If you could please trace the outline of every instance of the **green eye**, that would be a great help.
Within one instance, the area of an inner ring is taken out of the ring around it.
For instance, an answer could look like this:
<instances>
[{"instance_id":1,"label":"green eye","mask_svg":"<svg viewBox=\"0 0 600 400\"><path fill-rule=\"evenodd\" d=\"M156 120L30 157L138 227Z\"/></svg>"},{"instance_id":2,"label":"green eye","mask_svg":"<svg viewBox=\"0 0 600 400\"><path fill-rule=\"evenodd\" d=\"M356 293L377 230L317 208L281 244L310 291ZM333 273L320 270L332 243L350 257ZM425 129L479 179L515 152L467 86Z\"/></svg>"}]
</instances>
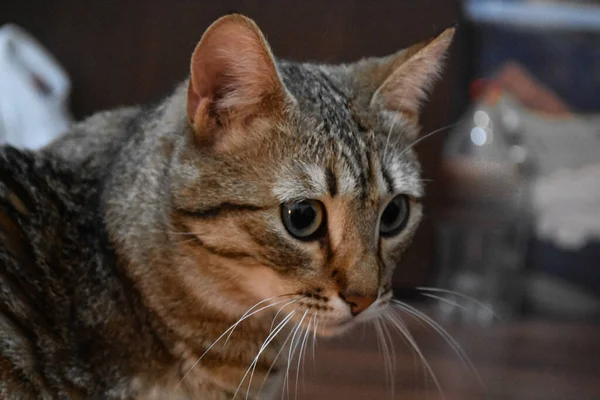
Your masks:
<instances>
[{"instance_id":1,"label":"green eye","mask_svg":"<svg viewBox=\"0 0 600 400\"><path fill-rule=\"evenodd\" d=\"M404 195L398 195L389 202L384 211L381 217L380 224L380 228L379 228L381 236L386 237L394 236L404 229L408 220L409 214L409 206L407 197Z\"/></svg>"},{"instance_id":2,"label":"green eye","mask_svg":"<svg viewBox=\"0 0 600 400\"><path fill-rule=\"evenodd\" d=\"M281 205L281 217L284 225L288 232L294 237L301 240L313 240L317 238L321 232L320 228L324 225L325 220L324 213L324 207L322 203L316 200L305 200L305 201L285 203Z\"/></svg>"}]
</instances>

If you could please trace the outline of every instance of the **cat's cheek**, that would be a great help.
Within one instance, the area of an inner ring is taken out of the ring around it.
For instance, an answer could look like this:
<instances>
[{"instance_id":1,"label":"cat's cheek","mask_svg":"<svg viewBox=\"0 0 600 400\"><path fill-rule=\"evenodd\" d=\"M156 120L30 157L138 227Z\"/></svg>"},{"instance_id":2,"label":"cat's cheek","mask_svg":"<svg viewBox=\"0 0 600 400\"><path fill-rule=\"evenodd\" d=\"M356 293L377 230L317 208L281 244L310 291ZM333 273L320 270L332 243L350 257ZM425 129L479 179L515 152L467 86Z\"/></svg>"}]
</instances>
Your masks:
<instances>
[{"instance_id":1,"label":"cat's cheek","mask_svg":"<svg viewBox=\"0 0 600 400\"><path fill-rule=\"evenodd\" d=\"M294 284L284 279L276 271L269 267L263 266L253 266L248 268L239 267L239 280L240 284L245 291L250 294L258 300L261 300L273 297L301 292Z\"/></svg>"}]
</instances>

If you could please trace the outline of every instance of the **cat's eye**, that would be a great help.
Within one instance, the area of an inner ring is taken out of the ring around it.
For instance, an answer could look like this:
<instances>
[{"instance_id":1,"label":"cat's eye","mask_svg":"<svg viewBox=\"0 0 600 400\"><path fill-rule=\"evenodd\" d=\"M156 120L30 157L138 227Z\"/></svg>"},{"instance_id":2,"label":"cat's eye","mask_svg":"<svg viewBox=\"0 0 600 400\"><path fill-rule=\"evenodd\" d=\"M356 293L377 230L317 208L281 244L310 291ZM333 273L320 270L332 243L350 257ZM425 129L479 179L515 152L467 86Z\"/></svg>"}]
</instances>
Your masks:
<instances>
[{"instance_id":1,"label":"cat's eye","mask_svg":"<svg viewBox=\"0 0 600 400\"><path fill-rule=\"evenodd\" d=\"M407 197L404 195L399 195L395 197L388 203L381 216L380 225L379 229L381 236L386 237L394 236L404 229L408 221L409 213L409 205Z\"/></svg>"},{"instance_id":2,"label":"cat's eye","mask_svg":"<svg viewBox=\"0 0 600 400\"><path fill-rule=\"evenodd\" d=\"M316 200L303 200L305 201L285 203L281 205L281 217L284 225L288 232L294 237L301 240L315 240L323 230L319 229L325 224L324 207L322 203Z\"/></svg>"}]
</instances>

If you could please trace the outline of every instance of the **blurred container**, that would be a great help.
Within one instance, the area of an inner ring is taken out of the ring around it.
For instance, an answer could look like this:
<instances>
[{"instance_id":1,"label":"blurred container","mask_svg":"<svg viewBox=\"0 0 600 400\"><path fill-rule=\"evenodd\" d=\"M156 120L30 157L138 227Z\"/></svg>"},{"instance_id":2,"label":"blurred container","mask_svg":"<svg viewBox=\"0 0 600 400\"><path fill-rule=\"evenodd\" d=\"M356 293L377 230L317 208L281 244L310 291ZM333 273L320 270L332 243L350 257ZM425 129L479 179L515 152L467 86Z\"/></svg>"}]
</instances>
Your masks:
<instances>
[{"instance_id":1,"label":"blurred container","mask_svg":"<svg viewBox=\"0 0 600 400\"><path fill-rule=\"evenodd\" d=\"M502 84L495 90L486 90L485 99L477 99L448 137L441 166L447 196L436 234L437 285L479 300L482 304L458 296L438 302L441 316L488 323L493 320L488 308L500 317L509 318L516 315L531 298L532 286L539 271L561 271L563 276L569 276L567 262L560 265L530 250L539 250L533 228L538 217L532 205L532 192L541 178L560 168L580 168L597 159L596 135L587 135L589 126L583 118L573 119L573 112L600 112L600 5L575 2L476 0L464 0L465 14L472 23L471 38L474 45L469 79L495 79ZM549 285L543 283L537 292L546 300ZM574 291L565 290L566 298L573 298ZM584 276L593 277L586 265Z\"/></svg>"},{"instance_id":2,"label":"blurred container","mask_svg":"<svg viewBox=\"0 0 600 400\"><path fill-rule=\"evenodd\" d=\"M449 302L439 302L442 317L457 317L463 320L491 323L494 314L506 320L518 312L521 306L524 286L523 273L532 221L530 205L531 176L534 164L522 142L518 113L499 102L492 105L482 101L475 104L449 135L445 147L442 161L443 181L453 183L446 189L445 208L437 230L437 285L476 299L484 305L467 301L458 295ZM490 97L500 96L491 92Z\"/></svg>"}]
</instances>

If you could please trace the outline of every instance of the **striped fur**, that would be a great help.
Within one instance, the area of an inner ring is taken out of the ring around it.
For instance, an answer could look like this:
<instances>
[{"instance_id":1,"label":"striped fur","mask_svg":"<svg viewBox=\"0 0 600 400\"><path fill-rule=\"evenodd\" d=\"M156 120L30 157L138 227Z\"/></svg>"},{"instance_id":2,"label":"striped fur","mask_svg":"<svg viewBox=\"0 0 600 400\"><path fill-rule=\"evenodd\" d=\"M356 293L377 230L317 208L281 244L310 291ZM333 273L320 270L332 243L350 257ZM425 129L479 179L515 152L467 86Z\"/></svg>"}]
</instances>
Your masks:
<instances>
[{"instance_id":1,"label":"striped fur","mask_svg":"<svg viewBox=\"0 0 600 400\"><path fill-rule=\"evenodd\" d=\"M417 160L410 147L419 129L402 99L402 110L390 110L391 92L404 89L402 79L385 80L410 60L411 84L429 85L438 68L422 77L414 55L428 63L439 63L450 40L446 37L390 57L337 66L296 63L274 59L256 26L242 16L228 16L216 23L199 46L202 62L192 62L192 76L201 81L232 76L204 73L193 68L216 68L203 62L216 48L224 69L233 64L234 83L214 86L230 92L221 97L208 97L200 83L186 80L158 104L101 112L73 126L67 134L40 152L30 153L7 148L0 149L0 399L231 399L250 365L261 349L248 398L274 398L286 363L287 353L275 361L288 333L298 324L305 330L313 317L319 319L319 336L339 333L376 313L375 309L389 300L391 273L418 226L422 191ZM326 207L326 235L310 243L297 240L287 233L280 219L280 203L305 199L319 199ZM402 234L385 240L378 236L378 221L386 203L398 193L411 198L410 218ZM354 318L342 292L380 298L373 307ZM228 342L211 345L249 310L261 302L271 307L239 323ZM288 316L288 323L268 347L263 345L272 327ZM228 52L228 48L248 50L247 58ZM372 98L383 87L387 103ZM268 382L259 394L261 383L270 371ZM217 103L205 109L206 101Z\"/></svg>"}]
</instances>

